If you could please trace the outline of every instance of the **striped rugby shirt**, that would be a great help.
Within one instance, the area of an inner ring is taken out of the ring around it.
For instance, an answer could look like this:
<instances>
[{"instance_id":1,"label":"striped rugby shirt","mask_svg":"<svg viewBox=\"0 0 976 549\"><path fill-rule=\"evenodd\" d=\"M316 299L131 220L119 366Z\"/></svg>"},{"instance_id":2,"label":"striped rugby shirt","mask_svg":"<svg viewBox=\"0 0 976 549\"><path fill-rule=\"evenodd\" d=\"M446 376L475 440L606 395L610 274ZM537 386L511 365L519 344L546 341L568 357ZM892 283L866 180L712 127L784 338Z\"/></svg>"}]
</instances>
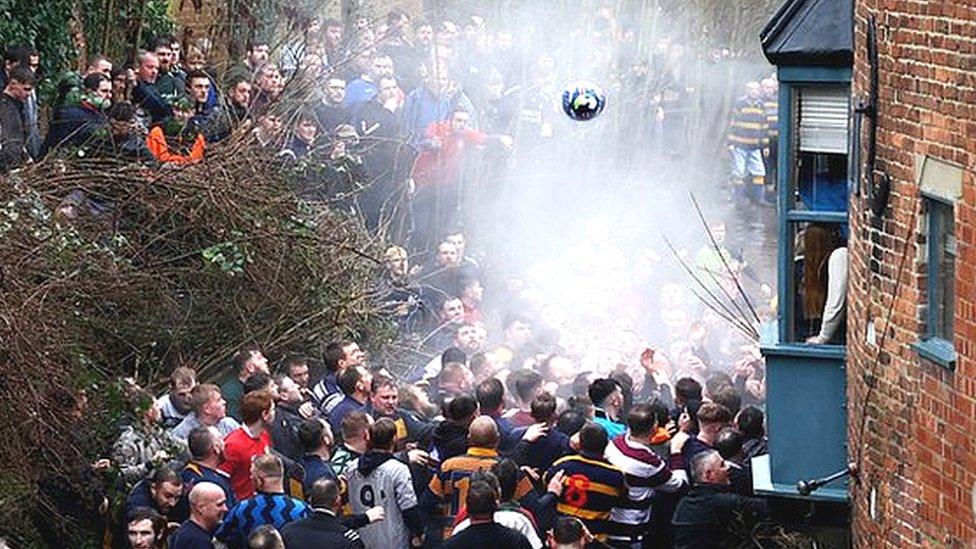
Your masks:
<instances>
[{"instance_id":1,"label":"striped rugby shirt","mask_svg":"<svg viewBox=\"0 0 976 549\"><path fill-rule=\"evenodd\" d=\"M489 448L470 447L466 454L450 458L443 462L439 470L431 479L429 485L430 491L446 504L446 515L455 516L465 501L471 475L475 472L489 469L500 460L497 451ZM522 476L519 480L516 490L515 498L520 499L529 493L533 487L527 477Z\"/></svg>"},{"instance_id":2,"label":"striped rugby shirt","mask_svg":"<svg viewBox=\"0 0 976 549\"><path fill-rule=\"evenodd\" d=\"M546 483L556 474L561 471L566 475L563 492L557 501L556 509L559 514L580 518L598 539L606 539L611 511L627 494L624 472L601 457L570 455L557 460L546 474Z\"/></svg>"},{"instance_id":3,"label":"striped rugby shirt","mask_svg":"<svg viewBox=\"0 0 976 549\"><path fill-rule=\"evenodd\" d=\"M607 447L605 455L610 463L620 468L624 472L628 488L626 495L611 511L609 532L611 539L639 539L651 516L651 508L654 491L674 492L679 490L687 484L687 478L684 470L672 471L664 460L647 446L631 438L627 433L613 439Z\"/></svg>"},{"instance_id":4,"label":"striped rugby shirt","mask_svg":"<svg viewBox=\"0 0 976 549\"><path fill-rule=\"evenodd\" d=\"M738 100L732 110L727 141L729 145L745 149L761 149L769 146L769 131L767 115L762 98L751 98L747 96Z\"/></svg>"},{"instance_id":5,"label":"striped rugby shirt","mask_svg":"<svg viewBox=\"0 0 976 549\"><path fill-rule=\"evenodd\" d=\"M497 451L491 448L477 447L470 447L465 454L447 459L442 463L440 468L431 479L427 489L443 504L440 515L444 520L440 521L445 539L450 536L453 520L465 502L472 474L476 472L490 469L499 459ZM532 489L531 481L522 474L516 487L515 499L519 500L526 496Z\"/></svg>"},{"instance_id":6,"label":"striped rugby shirt","mask_svg":"<svg viewBox=\"0 0 976 549\"><path fill-rule=\"evenodd\" d=\"M232 547L244 546L249 535L258 527L264 525L271 525L280 531L285 524L304 518L309 514L310 509L305 502L282 493L273 493L256 492L253 497L238 502L227 514L215 534L216 538Z\"/></svg>"}]
</instances>

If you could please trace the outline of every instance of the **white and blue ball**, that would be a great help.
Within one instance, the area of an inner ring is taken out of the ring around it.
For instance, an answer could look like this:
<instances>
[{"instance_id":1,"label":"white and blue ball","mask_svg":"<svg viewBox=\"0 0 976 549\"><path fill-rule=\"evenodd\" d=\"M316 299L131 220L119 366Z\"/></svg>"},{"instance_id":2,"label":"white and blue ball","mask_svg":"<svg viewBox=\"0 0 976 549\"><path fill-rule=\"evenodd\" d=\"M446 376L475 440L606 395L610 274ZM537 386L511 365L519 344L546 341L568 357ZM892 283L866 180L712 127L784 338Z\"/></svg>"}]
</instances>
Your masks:
<instances>
[{"instance_id":1,"label":"white and blue ball","mask_svg":"<svg viewBox=\"0 0 976 549\"><path fill-rule=\"evenodd\" d=\"M583 81L573 83L565 88L562 95L562 107L567 116L574 120L581 121L591 120L600 114L606 106L606 96L600 87L590 82Z\"/></svg>"}]
</instances>

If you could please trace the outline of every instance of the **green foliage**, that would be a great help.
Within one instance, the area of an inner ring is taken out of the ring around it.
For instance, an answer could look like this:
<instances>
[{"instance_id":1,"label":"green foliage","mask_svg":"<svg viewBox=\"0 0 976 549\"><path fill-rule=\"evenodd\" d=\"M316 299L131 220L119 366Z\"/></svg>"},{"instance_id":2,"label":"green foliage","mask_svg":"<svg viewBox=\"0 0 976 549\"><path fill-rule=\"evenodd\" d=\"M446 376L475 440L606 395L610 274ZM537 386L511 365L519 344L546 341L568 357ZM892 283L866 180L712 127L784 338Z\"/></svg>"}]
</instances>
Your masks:
<instances>
[{"instance_id":1,"label":"green foliage","mask_svg":"<svg viewBox=\"0 0 976 549\"><path fill-rule=\"evenodd\" d=\"M233 240L221 242L200 251L205 263L209 265L216 266L222 272L232 276L237 276L243 274L245 266L253 261L244 244ZM244 237L243 233L235 230L230 233L236 238L240 239Z\"/></svg>"},{"instance_id":2,"label":"green foliage","mask_svg":"<svg viewBox=\"0 0 976 549\"><path fill-rule=\"evenodd\" d=\"M84 25L89 53L102 53L116 60L129 59L136 48L147 48L154 37L174 33L176 24L167 14L168 0L144 0L144 6L140 0L74 0L83 3L84 17Z\"/></svg>"},{"instance_id":3,"label":"green foliage","mask_svg":"<svg viewBox=\"0 0 976 549\"><path fill-rule=\"evenodd\" d=\"M51 75L59 68L68 65L75 54L75 49L70 33L65 31L69 28L69 22L72 10L78 0L47 0L40 2L28 0L1 0L0 5L0 40L5 45L23 43L30 43L43 53L41 61L44 72Z\"/></svg>"},{"instance_id":4,"label":"green foliage","mask_svg":"<svg viewBox=\"0 0 976 549\"><path fill-rule=\"evenodd\" d=\"M0 0L0 44L32 43L41 54L41 74L49 76L39 86L43 95L47 88L53 86L54 76L65 69L74 67L79 53L78 38L83 38L89 54L104 53L115 59L121 59L131 54L133 42L138 34L141 38L143 47L152 37L173 32L175 24L167 14L168 0L144 0L144 8L141 0L44 0L39 2L28 0Z\"/></svg>"},{"instance_id":5,"label":"green foliage","mask_svg":"<svg viewBox=\"0 0 976 549\"><path fill-rule=\"evenodd\" d=\"M148 170L138 165L106 159L79 158L45 161L8 176L0 190L0 335L0 434L0 459L12 472L0 472L0 506L0 533L19 528L14 536L17 546L29 547L36 538L30 507L45 507L46 520L62 537L96 527L92 519L76 527L51 503L59 499L42 485L53 470L74 488L91 493L92 476L78 475L74 468L104 455L117 433L115 428L122 412L132 412L132 401L115 379L132 376L148 388L159 388L174 364L192 364L202 381L223 377L230 356L245 343L257 342L273 360L293 351L316 356L330 340L359 335L365 345L382 350L395 335L381 305L382 288L376 285L382 247L355 218L321 204L299 200L274 154L247 143L223 144L210 150L204 162L175 169ZM63 398L79 388L87 391L87 412L78 420ZM113 478L100 477L114 503L123 496L112 497ZM31 456L57 456L54 465ZM24 480L16 487L4 481L10 476ZM67 542L61 546L79 547L81 542Z\"/></svg>"}]
</instances>

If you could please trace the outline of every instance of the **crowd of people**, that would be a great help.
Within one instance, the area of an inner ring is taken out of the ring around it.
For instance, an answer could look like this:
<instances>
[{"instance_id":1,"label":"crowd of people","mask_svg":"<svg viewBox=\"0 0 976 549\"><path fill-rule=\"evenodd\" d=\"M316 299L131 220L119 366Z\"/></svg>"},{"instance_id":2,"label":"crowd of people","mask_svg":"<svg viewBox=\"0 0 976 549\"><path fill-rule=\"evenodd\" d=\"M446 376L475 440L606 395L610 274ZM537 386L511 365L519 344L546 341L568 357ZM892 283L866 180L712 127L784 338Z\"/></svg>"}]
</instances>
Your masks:
<instances>
[{"instance_id":1,"label":"crowd of people","mask_svg":"<svg viewBox=\"0 0 976 549\"><path fill-rule=\"evenodd\" d=\"M757 344L691 304L686 287L661 283L653 250L618 270L633 273L629 295L603 296L595 279L595 299L621 304L613 320L584 318L588 331L564 320L566 312L540 298L538 278L513 276L501 284L488 273L492 257L470 252L468 227L475 226L471 180L503 179L502 172L537 162L540 148L564 124L552 56L531 56L513 46L512 31L475 16L459 22L417 20L395 9L377 25L362 17L348 29L335 19L305 21L299 34L274 52L267 41L251 40L242 59L219 71L212 66L210 42L158 37L128 65L95 55L83 72L61 79L43 139L35 85L40 53L28 46L6 47L0 88L0 170L13 170L52 155L108 155L153 165L197 163L223 141L242 135L275 154L305 200L331 202L387 237L382 284L384 305L403 335L414 337L418 351L389 368L372 360L357 341L338 340L320 356L275 356L275 368L256 345L243 348L231 358L231 375L217 384L199 381L191 363L172 370L167 393L152 396L130 379L124 383L129 412L112 451L89 465L93 479L117 472L116 487L125 495L108 522L107 537L114 547L186 549L212 547L485 547L499 543L523 547L718 547L747 535L749 525L769 518L765 503L753 494L750 459L766 452L764 421L765 375ZM613 66L623 101L632 100L641 116L625 120L619 131L656 139L665 155L686 146L690 91L675 68L683 49L662 40L648 60L638 53L633 31L603 11L598 16L609 56L592 59ZM729 136L736 185L766 186L769 133L775 122L775 81L763 81L735 106ZM725 225L718 225L692 262L721 287L748 269L746 262L723 248ZM605 238L595 237L587 249L607 267L618 259Z\"/></svg>"},{"instance_id":2,"label":"crowd of people","mask_svg":"<svg viewBox=\"0 0 976 549\"><path fill-rule=\"evenodd\" d=\"M444 352L436 374L413 384L372 365L356 341L338 341L327 348L322 376L305 356L289 355L273 375L261 349L247 346L233 357L234 375L219 385L197 382L194 370L184 366L172 371L168 392L154 399L131 381L125 390L132 412L110 455L91 467L118 470L126 497L108 531L114 547L154 548L167 540L170 549L225 546L232 547L487 547L501 539L520 547L609 545L623 547L721 547L769 516L763 499L753 497L750 459L765 452L764 416L759 406L743 404L744 376L712 375L702 384L689 377L677 379L673 388L655 383L654 351L641 357L646 377L640 395L626 372L577 374L564 357L552 356L540 369L510 364L500 372L485 366L484 355L467 356L455 346ZM516 319L510 325L509 353L518 354L517 333L528 336L529 323Z\"/></svg>"}]
</instances>

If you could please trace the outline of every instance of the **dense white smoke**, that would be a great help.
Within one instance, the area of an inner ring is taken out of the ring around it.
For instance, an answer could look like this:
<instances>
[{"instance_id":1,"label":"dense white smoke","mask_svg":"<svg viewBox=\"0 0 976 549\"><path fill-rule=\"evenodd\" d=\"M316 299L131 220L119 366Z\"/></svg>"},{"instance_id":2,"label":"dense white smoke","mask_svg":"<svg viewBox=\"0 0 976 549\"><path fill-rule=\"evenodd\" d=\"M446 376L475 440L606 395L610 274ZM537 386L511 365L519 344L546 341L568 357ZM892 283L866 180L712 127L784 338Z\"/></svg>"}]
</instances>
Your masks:
<instances>
[{"instance_id":1,"label":"dense white smoke","mask_svg":"<svg viewBox=\"0 0 976 549\"><path fill-rule=\"evenodd\" d=\"M493 268L487 297L501 312L529 306L569 354L577 353L580 369L606 372L618 364L635 364L644 345L650 344L676 360L699 324L709 324L710 354L730 354L713 362L726 365L738 358L740 340L724 337L728 324L700 305L690 290L696 286L664 244L664 236L672 240L692 266L701 247L707 247L707 235L692 206L689 193L696 193L710 222L726 221L729 232L725 246L749 265L747 289L758 303L768 297L756 289L774 282L772 211L735 211L726 203L724 143L727 106L747 82L771 71L755 54L747 61L695 40L695 30L668 24L681 19L616 3L589 13L566 16L535 2L520 12L506 13L505 22L488 21L487 27L510 32L518 46L512 59L525 67L519 88L509 91L522 97L521 109L512 127L517 145L511 157L486 160L479 167L481 178L468 203L472 247L483 254ZM564 84L583 79L594 81L605 89L609 100L605 111L594 120L579 123L562 115L558 102Z\"/></svg>"}]
</instances>

